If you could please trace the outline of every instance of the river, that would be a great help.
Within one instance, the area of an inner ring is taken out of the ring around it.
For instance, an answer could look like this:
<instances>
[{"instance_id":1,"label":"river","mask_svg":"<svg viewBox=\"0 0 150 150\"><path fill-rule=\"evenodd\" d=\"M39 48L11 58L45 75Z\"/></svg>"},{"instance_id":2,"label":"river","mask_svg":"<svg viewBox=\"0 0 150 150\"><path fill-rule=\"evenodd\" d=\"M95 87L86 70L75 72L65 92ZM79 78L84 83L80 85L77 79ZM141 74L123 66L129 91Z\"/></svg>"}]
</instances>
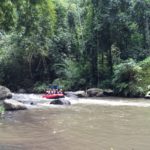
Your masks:
<instances>
[{"instance_id":1,"label":"river","mask_svg":"<svg viewBox=\"0 0 150 150\"><path fill-rule=\"evenodd\" d=\"M98 99L79 99L70 106L59 106L51 107L53 106L26 110L25 111L7 112L6 117L0 120L0 150L149 150L150 148L150 101L142 99L134 99L112 98L102 98Z\"/></svg>"}]
</instances>

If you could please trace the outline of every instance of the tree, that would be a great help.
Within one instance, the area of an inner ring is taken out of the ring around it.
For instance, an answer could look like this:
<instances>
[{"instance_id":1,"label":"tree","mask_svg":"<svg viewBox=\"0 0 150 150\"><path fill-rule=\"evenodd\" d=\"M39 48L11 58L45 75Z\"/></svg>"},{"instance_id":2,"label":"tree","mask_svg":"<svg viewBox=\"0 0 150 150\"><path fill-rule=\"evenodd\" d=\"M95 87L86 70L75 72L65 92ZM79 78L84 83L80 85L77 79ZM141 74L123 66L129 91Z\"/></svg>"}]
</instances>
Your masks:
<instances>
[{"instance_id":1,"label":"tree","mask_svg":"<svg viewBox=\"0 0 150 150\"><path fill-rule=\"evenodd\" d=\"M7 32L15 28L17 20L17 15L15 6L12 2L11 0L5 0L1 2L0 7L0 30L6 31Z\"/></svg>"},{"instance_id":2,"label":"tree","mask_svg":"<svg viewBox=\"0 0 150 150\"><path fill-rule=\"evenodd\" d=\"M141 70L142 68L135 63L134 60L131 59L126 61L125 62L120 64L115 67L114 77L113 80L114 90L117 95L125 96L129 97L136 96L141 96L143 94L143 90L142 88L138 86L138 83L141 79L141 74L140 76Z\"/></svg>"}]
</instances>

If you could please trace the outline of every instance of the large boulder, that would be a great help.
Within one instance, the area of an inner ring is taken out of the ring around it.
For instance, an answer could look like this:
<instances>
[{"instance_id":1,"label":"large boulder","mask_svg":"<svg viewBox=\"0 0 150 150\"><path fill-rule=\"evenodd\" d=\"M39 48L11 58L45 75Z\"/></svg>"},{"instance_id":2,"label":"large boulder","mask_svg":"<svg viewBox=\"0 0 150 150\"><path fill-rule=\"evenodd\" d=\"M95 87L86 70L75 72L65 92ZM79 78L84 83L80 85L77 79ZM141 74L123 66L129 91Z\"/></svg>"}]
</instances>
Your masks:
<instances>
[{"instance_id":1,"label":"large boulder","mask_svg":"<svg viewBox=\"0 0 150 150\"><path fill-rule=\"evenodd\" d=\"M87 90L87 96L92 97L100 97L105 96L103 94L103 90L98 88L91 88Z\"/></svg>"},{"instance_id":2,"label":"large boulder","mask_svg":"<svg viewBox=\"0 0 150 150\"><path fill-rule=\"evenodd\" d=\"M150 92L149 90L145 96L145 98L146 98L150 99Z\"/></svg>"},{"instance_id":3,"label":"large boulder","mask_svg":"<svg viewBox=\"0 0 150 150\"><path fill-rule=\"evenodd\" d=\"M50 104L59 105L71 105L70 101L65 99L54 99L56 100L52 100L50 103Z\"/></svg>"},{"instance_id":4,"label":"large boulder","mask_svg":"<svg viewBox=\"0 0 150 150\"><path fill-rule=\"evenodd\" d=\"M107 96L113 96L114 95L114 91L111 89L105 89L103 92L104 95Z\"/></svg>"},{"instance_id":5,"label":"large boulder","mask_svg":"<svg viewBox=\"0 0 150 150\"><path fill-rule=\"evenodd\" d=\"M74 91L76 92L70 91L66 91L64 94L68 97L77 97L75 98L80 97L86 97L87 95L85 91Z\"/></svg>"},{"instance_id":6,"label":"large boulder","mask_svg":"<svg viewBox=\"0 0 150 150\"><path fill-rule=\"evenodd\" d=\"M22 103L15 100L10 99L6 99L5 101L4 99L4 108L7 110L23 110L27 109L26 105Z\"/></svg>"},{"instance_id":7,"label":"large boulder","mask_svg":"<svg viewBox=\"0 0 150 150\"><path fill-rule=\"evenodd\" d=\"M84 91L77 91L73 93L78 97L86 97L86 92Z\"/></svg>"},{"instance_id":8,"label":"large boulder","mask_svg":"<svg viewBox=\"0 0 150 150\"><path fill-rule=\"evenodd\" d=\"M74 97L75 96L75 92L71 91L66 91L64 92L65 96L70 97Z\"/></svg>"},{"instance_id":9,"label":"large boulder","mask_svg":"<svg viewBox=\"0 0 150 150\"><path fill-rule=\"evenodd\" d=\"M3 86L0 86L0 100L3 100L7 98L11 98L12 96L12 95L11 91L7 88Z\"/></svg>"}]
</instances>

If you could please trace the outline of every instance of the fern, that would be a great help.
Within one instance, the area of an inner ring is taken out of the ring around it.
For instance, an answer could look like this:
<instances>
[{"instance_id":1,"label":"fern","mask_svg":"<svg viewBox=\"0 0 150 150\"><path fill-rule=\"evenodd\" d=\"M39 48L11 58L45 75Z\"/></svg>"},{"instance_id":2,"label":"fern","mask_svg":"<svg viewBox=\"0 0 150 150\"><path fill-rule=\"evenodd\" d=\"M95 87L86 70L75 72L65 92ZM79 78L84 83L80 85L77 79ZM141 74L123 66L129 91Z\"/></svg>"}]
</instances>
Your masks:
<instances>
[{"instance_id":1,"label":"fern","mask_svg":"<svg viewBox=\"0 0 150 150\"><path fill-rule=\"evenodd\" d=\"M125 62L120 64L116 66L115 67L113 81L112 80L113 84L114 90L117 95L127 96L131 97L136 96L141 96L143 94L143 90L142 88L138 86L138 83L141 79L141 75L140 75L142 68L136 64L134 60L130 59L126 61Z\"/></svg>"}]
</instances>

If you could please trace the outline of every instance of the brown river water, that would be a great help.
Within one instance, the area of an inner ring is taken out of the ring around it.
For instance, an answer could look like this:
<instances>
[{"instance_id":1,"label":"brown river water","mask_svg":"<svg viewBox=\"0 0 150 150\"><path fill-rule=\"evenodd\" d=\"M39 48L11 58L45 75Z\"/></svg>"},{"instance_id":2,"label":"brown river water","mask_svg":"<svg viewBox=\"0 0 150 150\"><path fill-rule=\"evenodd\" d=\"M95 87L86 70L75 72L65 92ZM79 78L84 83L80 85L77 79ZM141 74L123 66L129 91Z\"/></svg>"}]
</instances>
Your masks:
<instances>
[{"instance_id":1,"label":"brown river water","mask_svg":"<svg viewBox=\"0 0 150 150\"><path fill-rule=\"evenodd\" d=\"M7 112L6 117L0 120L0 150L150 150L150 100L137 99L107 98L102 98L100 99L80 99L76 101L79 101L70 106L43 107L43 108L30 109L25 111Z\"/></svg>"}]
</instances>

